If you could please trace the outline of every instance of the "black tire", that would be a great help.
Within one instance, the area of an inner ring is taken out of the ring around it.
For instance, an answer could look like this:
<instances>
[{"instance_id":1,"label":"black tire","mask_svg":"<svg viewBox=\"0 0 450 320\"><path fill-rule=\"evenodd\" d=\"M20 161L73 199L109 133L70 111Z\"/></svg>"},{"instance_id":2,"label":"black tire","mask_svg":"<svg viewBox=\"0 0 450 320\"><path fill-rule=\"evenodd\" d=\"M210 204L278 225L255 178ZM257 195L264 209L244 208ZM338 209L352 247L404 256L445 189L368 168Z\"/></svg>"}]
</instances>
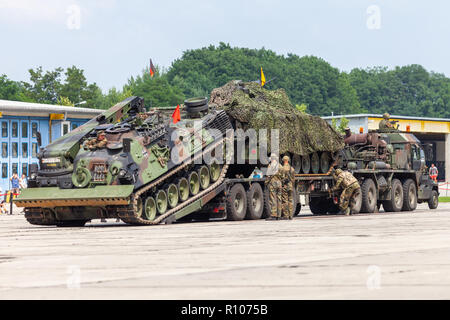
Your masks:
<instances>
[{"instance_id":1,"label":"black tire","mask_svg":"<svg viewBox=\"0 0 450 320\"><path fill-rule=\"evenodd\" d=\"M417 188L415 182L411 179L407 179L403 184L403 204L402 211L414 211L417 207Z\"/></svg>"},{"instance_id":2,"label":"black tire","mask_svg":"<svg viewBox=\"0 0 450 320\"><path fill-rule=\"evenodd\" d=\"M259 183L253 183L247 192L247 208L246 219L253 220L261 219L264 209L265 205L263 189Z\"/></svg>"},{"instance_id":3,"label":"black tire","mask_svg":"<svg viewBox=\"0 0 450 320\"><path fill-rule=\"evenodd\" d=\"M361 208L360 212L365 213L372 213L374 212L377 205L376 187L374 181L369 178L364 180L363 184L361 186L361 193L362 197Z\"/></svg>"},{"instance_id":4,"label":"black tire","mask_svg":"<svg viewBox=\"0 0 450 320\"><path fill-rule=\"evenodd\" d=\"M270 201L270 194L268 188L265 188L264 191L264 209L262 214L262 218L265 219L269 218L271 216Z\"/></svg>"},{"instance_id":5,"label":"black tire","mask_svg":"<svg viewBox=\"0 0 450 320\"><path fill-rule=\"evenodd\" d=\"M361 211L362 201L362 196L361 189L357 189L354 193L351 200L349 205L351 214L357 214Z\"/></svg>"},{"instance_id":6,"label":"black tire","mask_svg":"<svg viewBox=\"0 0 450 320\"><path fill-rule=\"evenodd\" d=\"M65 221L58 221L55 223L57 227L82 227L90 220L69 220Z\"/></svg>"},{"instance_id":7,"label":"black tire","mask_svg":"<svg viewBox=\"0 0 450 320\"><path fill-rule=\"evenodd\" d=\"M403 204L403 187L399 179L393 179L391 185L391 200L389 200L383 201L383 205L385 212L398 212L402 210Z\"/></svg>"},{"instance_id":8,"label":"black tire","mask_svg":"<svg viewBox=\"0 0 450 320\"><path fill-rule=\"evenodd\" d=\"M329 202L324 200L320 198L311 198L309 203L309 207L311 212L316 215L326 214L328 212L329 206Z\"/></svg>"},{"instance_id":9,"label":"black tire","mask_svg":"<svg viewBox=\"0 0 450 320\"><path fill-rule=\"evenodd\" d=\"M196 113L201 112L208 111L209 106L207 105L201 105L203 106L194 107L190 107L186 108L186 111L190 113Z\"/></svg>"},{"instance_id":10,"label":"black tire","mask_svg":"<svg viewBox=\"0 0 450 320\"><path fill-rule=\"evenodd\" d=\"M437 191L435 190L433 190L431 194L431 196L429 200L428 201L428 205L430 209L436 209L438 207L439 201L439 196Z\"/></svg>"},{"instance_id":11,"label":"black tire","mask_svg":"<svg viewBox=\"0 0 450 320\"><path fill-rule=\"evenodd\" d=\"M191 108L189 107L194 107L203 106L207 104L208 103L208 99L205 97L194 97L196 98L191 98L184 101L185 106Z\"/></svg>"},{"instance_id":12,"label":"black tire","mask_svg":"<svg viewBox=\"0 0 450 320\"><path fill-rule=\"evenodd\" d=\"M245 219L247 208L247 204L246 193L245 189L242 184L238 183L233 186L230 191L228 195L226 200L227 216L227 220L238 221Z\"/></svg>"},{"instance_id":13,"label":"black tire","mask_svg":"<svg viewBox=\"0 0 450 320\"><path fill-rule=\"evenodd\" d=\"M301 169L304 174L309 174L309 173L311 169L311 160L309 155L304 155L306 156L302 156L302 162Z\"/></svg>"},{"instance_id":14,"label":"black tire","mask_svg":"<svg viewBox=\"0 0 450 320\"><path fill-rule=\"evenodd\" d=\"M314 175L315 174L319 173L320 167L320 160L319 156L317 152L315 152L311 154L311 171Z\"/></svg>"}]
</instances>

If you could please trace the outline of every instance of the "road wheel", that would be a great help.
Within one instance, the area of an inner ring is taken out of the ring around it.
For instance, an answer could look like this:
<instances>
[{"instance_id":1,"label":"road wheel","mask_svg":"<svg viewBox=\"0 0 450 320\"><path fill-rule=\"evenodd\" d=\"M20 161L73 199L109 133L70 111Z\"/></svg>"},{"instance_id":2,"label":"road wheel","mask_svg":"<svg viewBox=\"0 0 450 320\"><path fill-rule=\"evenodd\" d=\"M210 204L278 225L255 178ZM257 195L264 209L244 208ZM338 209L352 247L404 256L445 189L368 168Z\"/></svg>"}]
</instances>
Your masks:
<instances>
[{"instance_id":1,"label":"road wheel","mask_svg":"<svg viewBox=\"0 0 450 320\"><path fill-rule=\"evenodd\" d=\"M317 152L314 152L311 156L311 169L312 173L316 174L319 173L320 167L320 160Z\"/></svg>"},{"instance_id":2,"label":"road wheel","mask_svg":"<svg viewBox=\"0 0 450 320\"><path fill-rule=\"evenodd\" d=\"M327 173L330 167L330 156L328 152L322 152L322 153L320 157L320 169L322 173Z\"/></svg>"},{"instance_id":3,"label":"road wheel","mask_svg":"<svg viewBox=\"0 0 450 320\"><path fill-rule=\"evenodd\" d=\"M304 155L306 156L302 156L302 165L301 165L303 173L305 174L309 174L311 167L311 163L310 156L308 155Z\"/></svg>"},{"instance_id":4,"label":"road wheel","mask_svg":"<svg viewBox=\"0 0 450 320\"><path fill-rule=\"evenodd\" d=\"M428 201L428 205L430 209L436 209L438 206L439 200L439 196L437 191L435 190L433 190L431 194L431 196L429 200Z\"/></svg>"},{"instance_id":5,"label":"road wheel","mask_svg":"<svg viewBox=\"0 0 450 320\"><path fill-rule=\"evenodd\" d=\"M244 219L246 215L247 205L246 192L242 184L238 183L233 186L230 191L227 197L226 203L227 211L227 220L239 221Z\"/></svg>"},{"instance_id":6,"label":"road wheel","mask_svg":"<svg viewBox=\"0 0 450 320\"><path fill-rule=\"evenodd\" d=\"M167 211L168 205L168 200L166 192L163 190L159 190L158 192L157 190L155 201L156 199L156 207L159 214L163 214Z\"/></svg>"},{"instance_id":7,"label":"road wheel","mask_svg":"<svg viewBox=\"0 0 450 320\"><path fill-rule=\"evenodd\" d=\"M292 157L292 166L294 169L296 174L299 174L301 170L302 160L300 156L295 154Z\"/></svg>"},{"instance_id":8,"label":"road wheel","mask_svg":"<svg viewBox=\"0 0 450 320\"><path fill-rule=\"evenodd\" d=\"M188 177L189 184L189 188L190 194L194 196L195 195L199 193L200 189L200 180L199 176L197 172L194 171L190 173Z\"/></svg>"},{"instance_id":9,"label":"road wheel","mask_svg":"<svg viewBox=\"0 0 450 320\"><path fill-rule=\"evenodd\" d=\"M221 166L216 162L213 162L209 167L210 177L210 181L213 183L217 181L220 177L221 170Z\"/></svg>"},{"instance_id":10,"label":"road wheel","mask_svg":"<svg viewBox=\"0 0 450 320\"><path fill-rule=\"evenodd\" d=\"M365 179L361 187L362 200L360 212L365 213L373 213L375 210L377 204L377 200L376 187L374 182L372 179L368 178L369 179Z\"/></svg>"},{"instance_id":11,"label":"road wheel","mask_svg":"<svg viewBox=\"0 0 450 320\"><path fill-rule=\"evenodd\" d=\"M144 216L146 220L153 221L156 217L157 212L156 203L155 199L153 197L149 196L146 200L144 206Z\"/></svg>"},{"instance_id":12,"label":"road wheel","mask_svg":"<svg viewBox=\"0 0 450 320\"><path fill-rule=\"evenodd\" d=\"M261 218L264 210L264 196L263 191L259 183L253 183L247 192L247 208L246 219L252 220L256 220Z\"/></svg>"},{"instance_id":13,"label":"road wheel","mask_svg":"<svg viewBox=\"0 0 450 320\"><path fill-rule=\"evenodd\" d=\"M399 179L394 179L392 180L391 189L391 200L387 200L383 202L383 206L385 211L388 212L400 212L403 206L403 187Z\"/></svg>"},{"instance_id":14,"label":"road wheel","mask_svg":"<svg viewBox=\"0 0 450 320\"><path fill-rule=\"evenodd\" d=\"M417 190L415 182L411 179L407 179L403 184L403 204L402 211L412 211L416 209L417 205Z\"/></svg>"},{"instance_id":15,"label":"road wheel","mask_svg":"<svg viewBox=\"0 0 450 320\"><path fill-rule=\"evenodd\" d=\"M355 191L353 196L351 200L349 205L351 212L351 214L357 214L361 211L362 201L362 194L360 189L359 189Z\"/></svg>"},{"instance_id":16,"label":"road wheel","mask_svg":"<svg viewBox=\"0 0 450 320\"><path fill-rule=\"evenodd\" d=\"M166 195L167 193L169 207L172 208L176 207L179 201L179 193L178 189L176 185L172 183L171 185L170 183L166 190Z\"/></svg>"},{"instance_id":17,"label":"road wheel","mask_svg":"<svg viewBox=\"0 0 450 320\"><path fill-rule=\"evenodd\" d=\"M208 188L210 184L210 173L208 168L205 164L198 169L198 173L200 180L200 186L202 190L204 190Z\"/></svg>"},{"instance_id":18,"label":"road wheel","mask_svg":"<svg viewBox=\"0 0 450 320\"><path fill-rule=\"evenodd\" d=\"M179 200L182 202L186 201L189 197L189 183L187 179L183 177L179 179L177 185L179 193Z\"/></svg>"}]
</instances>

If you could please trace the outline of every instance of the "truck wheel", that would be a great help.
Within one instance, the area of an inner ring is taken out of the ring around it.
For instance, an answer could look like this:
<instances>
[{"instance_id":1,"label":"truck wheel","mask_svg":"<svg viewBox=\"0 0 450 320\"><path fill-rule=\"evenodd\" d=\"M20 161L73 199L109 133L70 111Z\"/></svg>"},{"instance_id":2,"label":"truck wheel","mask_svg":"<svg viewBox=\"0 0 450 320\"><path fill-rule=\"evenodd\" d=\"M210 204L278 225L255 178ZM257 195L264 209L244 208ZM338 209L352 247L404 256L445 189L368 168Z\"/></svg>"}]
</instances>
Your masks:
<instances>
[{"instance_id":1,"label":"truck wheel","mask_svg":"<svg viewBox=\"0 0 450 320\"><path fill-rule=\"evenodd\" d=\"M322 152L321 156L320 157L320 168L322 173L327 173L330 167L330 156L328 152Z\"/></svg>"},{"instance_id":2,"label":"truck wheel","mask_svg":"<svg viewBox=\"0 0 450 320\"><path fill-rule=\"evenodd\" d=\"M269 198L270 196L268 188L265 188L264 191L264 209L262 214L262 218L265 219L269 218L271 215L270 205Z\"/></svg>"},{"instance_id":3,"label":"truck wheel","mask_svg":"<svg viewBox=\"0 0 450 320\"><path fill-rule=\"evenodd\" d=\"M373 213L377 204L377 202L376 187L374 181L369 178L365 180L364 181L361 187L362 200L360 212L365 213Z\"/></svg>"},{"instance_id":4,"label":"truck wheel","mask_svg":"<svg viewBox=\"0 0 450 320\"><path fill-rule=\"evenodd\" d=\"M226 205L227 209L227 220L239 221L244 219L246 214L247 209L247 205L246 192L242 184L239 183L234 185L231 189L227 197Z\"/></svg>"},{"instance_id":5,"label":"truck wheel","mask_svg":"<svg viewBox=\"0 0 450 320\"><path fill-rule=\"evenodd\" d=\"M311 156L311 169L312 173L317 174L319 172L320 168L320 160L317 152L314 152Z\"/></svg>"},{"instance_id":6,"label":"truck wheel","mask_svg":"<svg viewBox=\"0 0 450 320\"><path fill-rule=\"evenodd\" d=\"M247 208L246 219L253 220L260 219L263 213L264 207L264 196L263 191L259 183L253 183L247 192Z\"/></svg>"},{"instance_id":7,"label":"truck wheel","mask_svg":"<svg viewBox=\"0 0 450 320\"><path fill-rule=\"evenodd\" d=\"M439 199L438 192L435 190L433 190L431 194L431 196L429 200L428 201L428 205L430 209L436 209L438 207Z\"/></svg>"},{"instance_id":8,"label":"truck wheel","mask_svg":"<svg viewBox=\"0 0 450 320\"><path fill-rule=\"evenodd\" d=\"M311 198L309 204L310 210L313 214L318 215L322 214L326 214L328 210L328 202L320 198Z\"/></svg>"},{"instance_id":9,"label":"truck wheel","mask_svg":"<svg viewBox=\"0 0 450 320\"><path fill-rule=\"evenodd\" d=\"M352 199L349 206L351 211L351 214L357 214L361 211L362 201L362 194L360 190L356 190Z\"/></svg>"},{"instance_id":10,"label":"truck wheel","mask_svg":"<svg viewBox=\"0 0 450 320\"><path fill-rule=\"evenodd\" d=\"M302 161L300 156L295 154L292 157L292 166L294 169L296 174L299 174L301 170Z\"/></svg>"},{"instance_id":11,"label":"truck wheel","mask_svg":"<svg viewBox=\"0 0 450 320\"><path fill-rule=\"evenodd\" d=\"M394 179L392 180L391 191L391 200L387 200L383 202L383 206L385 211L388 212L400 212L403 206L403 187L399 179Z\"/></svg>"},{"instance_id":12,"label":"truck wheel","mask_svg":"<svg viewBox=\"0 0 450 320\"><path fill-rule=\"evenodd\" d=\"M311 166L310 156L308 155L304 155L306 156L302 156L302 163L301 168L304 174L309 174Z\"/></svg>"},{"instance_id":13,"label":"truck wheel","mask_svg":"<svg viewBox=\"0 0 450 320\"><path fill-rule=\"evenodd\" d=\"M402 211L412 211L416 209L417 205L417 189L415 183L412 179L408 179L404 182L403 187L403 204Z\"/></svg>"}]
</instances>

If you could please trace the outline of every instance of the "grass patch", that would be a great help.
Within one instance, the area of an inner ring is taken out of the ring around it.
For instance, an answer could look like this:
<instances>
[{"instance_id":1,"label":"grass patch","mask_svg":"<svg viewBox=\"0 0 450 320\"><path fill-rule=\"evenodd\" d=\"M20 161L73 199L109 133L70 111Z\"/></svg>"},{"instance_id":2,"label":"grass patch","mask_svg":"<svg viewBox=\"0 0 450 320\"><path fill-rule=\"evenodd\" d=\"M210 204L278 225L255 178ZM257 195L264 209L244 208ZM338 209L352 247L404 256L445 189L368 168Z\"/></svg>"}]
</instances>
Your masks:
<instances>
[{"instance_id":1,"label":"grass patch","mask_svg":"<svg viewBox=\"0 0 450 320\"><path fill-rule=\"evenodd\" d=\"M450 202L450 197L439 197L439 202Z\"/></svg>"}]
</instances>

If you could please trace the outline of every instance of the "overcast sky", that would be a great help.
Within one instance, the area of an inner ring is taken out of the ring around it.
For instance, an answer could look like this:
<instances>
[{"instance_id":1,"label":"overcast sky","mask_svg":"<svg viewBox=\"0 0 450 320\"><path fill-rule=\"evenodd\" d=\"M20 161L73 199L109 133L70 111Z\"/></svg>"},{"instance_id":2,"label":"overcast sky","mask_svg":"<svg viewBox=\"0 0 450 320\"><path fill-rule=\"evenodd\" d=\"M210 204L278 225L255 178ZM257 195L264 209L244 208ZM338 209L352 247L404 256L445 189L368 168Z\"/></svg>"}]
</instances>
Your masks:
<instances>
[{"instance_id":1,"label":"overcast sky","mask_svg":"<svg viewBox=\"0 0 450 320\"><path fill-rule=\"evenodd\" d=\"M113 86L120 88L131 75L139 74L151 57L155 64L167 67L186 50L226 42L233 46L270 49L280 54L314 55L321 57L339 69L349 71L355 67L382 66L392 67L397 65L420 64L430 70L450 76L450 18L450 1L438 0L308 0L285 1L277 0L192 0L188 1L174 0L14 0L0 0L0 74L5 74L14 80L29 80L27 69L42 66L46 69L76 65L84 70L89 82L96 82L104 91Z\"/></svg>"}]
</instances>

